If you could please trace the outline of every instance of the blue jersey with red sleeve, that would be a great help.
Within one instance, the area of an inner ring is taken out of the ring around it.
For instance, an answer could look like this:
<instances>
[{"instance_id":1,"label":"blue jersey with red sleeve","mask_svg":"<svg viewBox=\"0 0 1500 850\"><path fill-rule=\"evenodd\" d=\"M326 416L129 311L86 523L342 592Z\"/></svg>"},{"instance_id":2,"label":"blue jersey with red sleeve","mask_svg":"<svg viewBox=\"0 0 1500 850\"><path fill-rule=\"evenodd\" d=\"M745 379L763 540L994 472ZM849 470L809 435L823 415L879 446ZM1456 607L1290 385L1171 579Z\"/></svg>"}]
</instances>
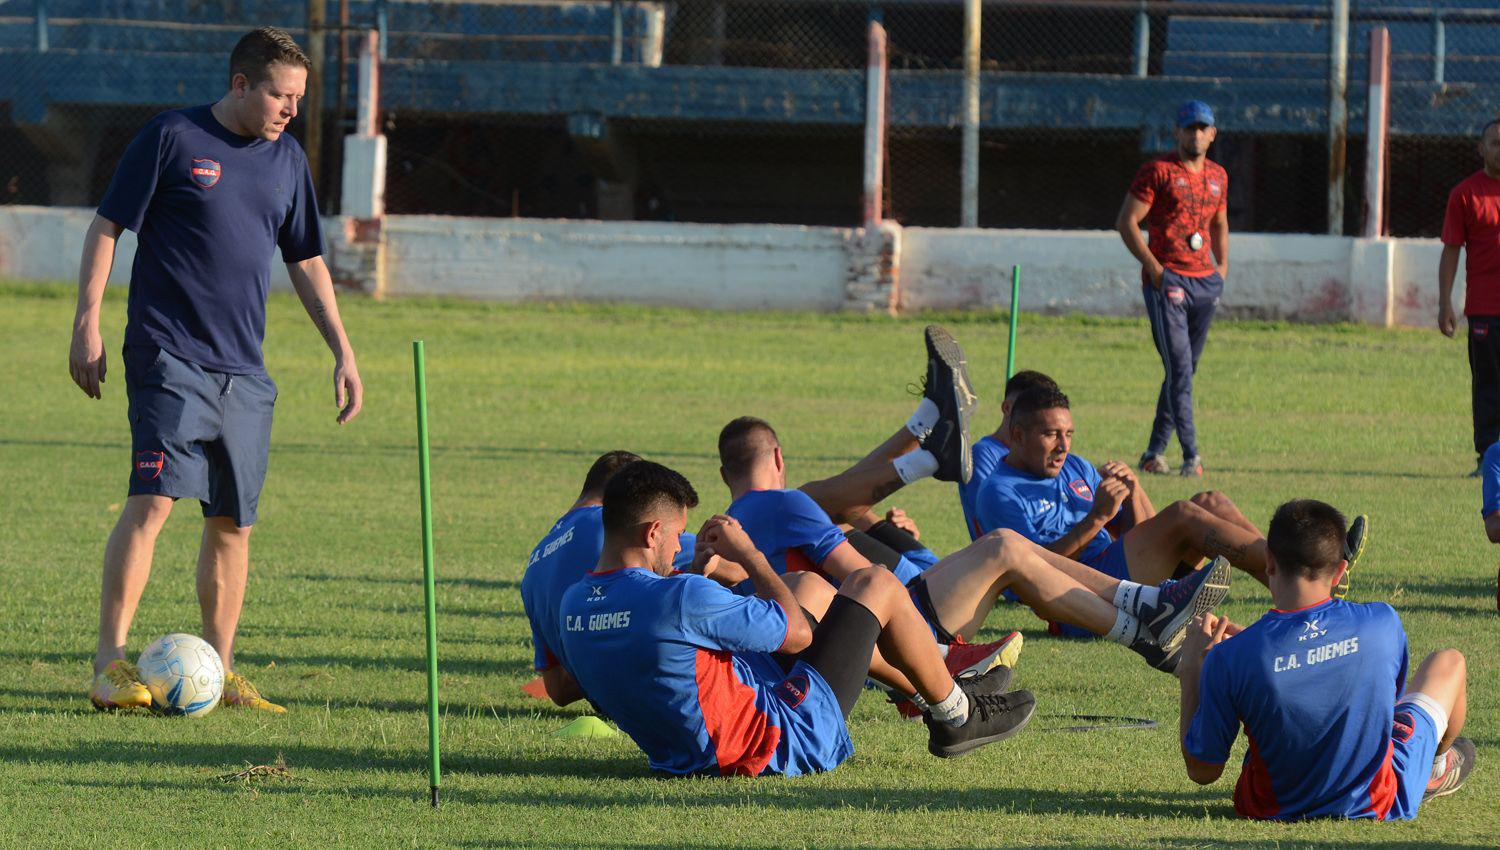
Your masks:
<instances>
[{"instance_id":1,"label":"blue jersey with red sleeve","mask_svg":"<svg viewBox=\"0 0 1500 850\"><path fill-rule=\"evenodd\" d=\"M1064 536L1087 517L1094 504L1094 494L1102 479L1092 463L1075 454L1069 454L1056 477L1035 476L1002 460L980 490L976 504L976 518L980 527L987 532L1002 528L1011 529L1040 545L1047 546ZM1090 563L1098 558L1113 540L1103 528L1075 555L1075 560Z\"/></svg>"},{"instance_id":2,"label":"blue jersey with red sleeve","mask_svg":"<svg viewBox=\"0 0 1500 850\"><path fill-rule=\"evenodd\" d=\"M788 633L787 613L776 601L737 595L704 577L685 573L663 578L641 567L590 573L566 591L561 604L564 650L578 684L645 752L653 769L676 775L710 773L726 775L797 774L833 769L854 751L835 695L813 668L798 663L789 677L770 654L783 646Z\"/></svg>"},{"instance_id":3,"label":"blue jersey with red sleeve","mask_svg":"<svg viewBox=\"0 0 1500 850\"><path fill-rule=\"evenodd\" d=\"M1357 604L1333 599L1298 611L1271 610L1248 628L1208 651L1200 677L1200 703L1182 743L1189 756L1208 764L1224 764L1241 725L1249 743L1234 794L1235 810L1241 817L1284 820L1323 817L1387 819L1392 813L1398 785L1393 763L1392 723L1396 701L1403 691L1408 666L1407 639L1398 614L1386 603Z\"/></svg>"},{"instance_id":4,"label":"blue jersey with red sleeve","mask_svg":"<svg viewBox=\"0 0 1500 850\"><path fill-rule=\"evenodd\" d=\"M1010 449L991 434L976 442L971 448L972 474L969 483L957 485L966 528L972 540L976 540L992 529L986 528L978 521L977 500L984 484L1002 463Z\"/></svg>"},{"instance_id":5,"label":"blue jersey with red sleeve","mask_svg":"<svg viewBox=\"0 0 1500 850\"><path fill-rule=\"evenodd\" d=\"M97 214L138 235L138 246L133 263L127 308L126 347L160 348L207 369L234 374L264 374L262 347L271 265L277 248L287 264L324 254L321 225L306 155L292 136L284 133L274 141L237 135L220 124L206 105L165 112L152 119L127 146Z\"/></svg>"},{"instance_id":6,"label":"blue jersey with red sleeve","mask_svg":"<svg viewBox=\"0 0 1500 850\"><path fill-rule=\"evenodd\" d=\"M798 490L755 490L743 494L728 507L726 514L740 522L747 534L778 574L800 571L817 571L832 551L847 541L844 533L812 498Z\"/></svg>"},{"instance_id":7,"label":"blue jersey with red sleeve","mask_svg":"<svg viewBox=\"0 0 1500 850\"><path fill-rule=\"evenodd\" d=\"M1481 514L1486 517L1495 512L1500 510L1500 442L1493 444L1485 451L1481 463L1482 493L1482 505Z\"/></svg>"},{"instance_id":8,"label":"blue jersey with red sleeve","mask_svg":"<svg viewBox=\"0 0 1500 850\"><path fill-rule=\"evenodd\" d=\"M532 634L535 670L543 671L559 664L567 667L561 656L561 631L558 609L563 593L597 565L603 543L602 506L577 507L562 516L532 551L521 584L521 596ZM691 562L695 546L695 535L685 532L680 538L681 550L673 565L681 569Z\"/></svg>"}]
</instances>

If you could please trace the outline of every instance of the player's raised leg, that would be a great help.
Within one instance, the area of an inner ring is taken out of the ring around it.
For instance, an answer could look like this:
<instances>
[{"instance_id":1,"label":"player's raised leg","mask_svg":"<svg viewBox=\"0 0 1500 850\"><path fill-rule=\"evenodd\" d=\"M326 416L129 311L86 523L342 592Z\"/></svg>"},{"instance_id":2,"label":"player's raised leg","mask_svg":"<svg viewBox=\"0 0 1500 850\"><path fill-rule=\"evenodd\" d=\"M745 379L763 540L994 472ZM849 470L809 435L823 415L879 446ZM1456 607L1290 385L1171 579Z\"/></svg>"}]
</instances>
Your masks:
<instances>
[{"instance_id":1,"label":"player's raised leg","mask_svg":"<svg viewBox=\"0 0 1500 850\"><path fill-rule=\"evenodd\" d=\"M1431 773L1423 794L1423 801L1455 793L1466 780L1474 765L1475 749L1472 741L1460 735L1466 719L1467 691L1466 660L1460 651L1451 648L1437 651L1427 656L1408 682L1406 691L1397 706L1397 723L1402 720L1403 707L1413 705L1421 708L1433 721L1439 736L1433 754Z\"/></svg>"},{"instance_id":2,"label":"player's raised leg","mask_svg":"<svg viewBox=\"0 0 1500 850\"><path fill-rule=\"evenodd\" d=\"M1133 580L1147 584L1157 583L1171 576L1180 563L1195 564L1204 557L1224 557L1234 566L1266 585L1266 542L1263 536L1190 500L1183 500L1169 505L1150 520L1136 525L1123 538L1129 572Z\"/></svg>"},{"instance_id":3,"label":"player's raised leg","mask_svg":"<svg viewBox=\"0 0 1500 850\"><path fill-rule=\"evenodd\" d=\"M150 574L155 542L171 511L174 500L165 496L140 494L128 497L105 547L101 592L98 643L93 665L95 677L90 692L91 701L99 709L148 707L151 698L126 655L128 632Z\"/></svg>"}]
</instances>

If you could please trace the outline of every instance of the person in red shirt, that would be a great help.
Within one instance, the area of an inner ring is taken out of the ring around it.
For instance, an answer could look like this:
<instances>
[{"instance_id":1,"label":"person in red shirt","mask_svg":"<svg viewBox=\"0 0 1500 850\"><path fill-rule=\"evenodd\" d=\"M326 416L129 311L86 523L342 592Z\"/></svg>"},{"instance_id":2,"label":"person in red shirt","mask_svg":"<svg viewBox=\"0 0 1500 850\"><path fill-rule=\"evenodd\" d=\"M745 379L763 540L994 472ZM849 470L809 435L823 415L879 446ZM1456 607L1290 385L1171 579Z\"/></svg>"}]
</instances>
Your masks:
<instances>
[{"instance_id":1,"label":"person in red shirt","mask_svg":"<svg viewBox=\"0 0 1500 850\"><path fill-rule=\"evenodd\" d=\"M1174 429L1183 451L1182 476L1203 475L1193 416L1192 381L1222 292L1228 263L1227 172L1205 155L1217 135L1213 113L1208 104L1195 100L1183 104L1177 112L1176 151L1145 163L1138 171L1118 215L1115 227L1129 250L1141 264L1143 293L1156 347L1164 365L1165 375L1147 448L1139 463L1142 472L1165 473L1170 470L1164 455ZM1149 242L1140 233L1143 220L1148 228Z\"/></svg>"},{"instance_id":2,"label":"person in red shirt","mask_svg":"<svg viewBox=\"0 0 1500 850\"><path fill-rule=\"evenodd\" d=\"M1438 268L1439 302L1438 328L1448 337L1455 337L1457 322L1452 303L1452 292L1461 248L1466 252L1466 287L1464 313L1469 327L1468 350L1470 364L1474 449L1480 460L1470 477L1479 477L1484 452L1500 438L1500 250L1500 118L1482 127L1478 149L1484 166L1456 186L1449 195L1441 238L1443 248Z\"/></svg>"}]
</instances>

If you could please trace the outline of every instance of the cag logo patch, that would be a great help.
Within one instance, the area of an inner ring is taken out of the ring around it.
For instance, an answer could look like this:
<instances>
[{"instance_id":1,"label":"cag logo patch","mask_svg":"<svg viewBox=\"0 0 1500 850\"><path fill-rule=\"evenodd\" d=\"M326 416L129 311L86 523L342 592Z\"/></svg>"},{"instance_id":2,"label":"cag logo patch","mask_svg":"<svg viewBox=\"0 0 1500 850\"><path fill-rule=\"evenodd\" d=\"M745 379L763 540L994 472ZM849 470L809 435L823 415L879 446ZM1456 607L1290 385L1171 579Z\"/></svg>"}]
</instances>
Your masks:
<instances>
[{"instance_id":1,"label":"cag logo patch","mask_svg":"<svg viewBox=\"0 0 1500 850\"><path fill-rule=\"evenodd\" d=\"M164 452L156 451L142 451L137 453L135 463L135 472L142 481L152 481L157 479L163 470L165 461Z\"/></svg>"},{"instance_id":2,"label":"cag logo patch","mask_svg":"<svg viewBox=\"0 0 1500 850\"><path fill-rule=\"evenodd\" d=\"M1069 488L1080 498L1087 501L1093 501L1094 496L1090 487L1087 482L1081 479L1076 479L1069 484Z\"/></svg>"},{"instance_id":3,"label":"cag logo patch","mask_svg":"<svg viewBox=\"0 0 1500 850\"><path fill-rule=\"evenodd\" d=\"M1168 300L1179 303L1184 301L1185 297L1185 291L1182 287L1176 286L1170 286L1165 288L1165 293Z\"/></svg>"},{"instance_id":4,"label":"cag logo patch","mask_svg":"<svg viewBox=\"0 0 1500 850\"><path fill-rule=\"evenodd\" d=\"M1471 325L1471 333L1474 338L1483 338L1487 337L1488 328L1487 323L1481 322L1476 322Z\"/></svg>"},{"instance_id":5,"label":"cag logo patch","mask_svg":"<svg viewBox=\"0 0 1500 850\"><path fill-rule=\"evenodd\" d=\"M1392 737L1399 742L1408 743L1414 734L1414 719L1407 711L1394 715Z\"/></svg>"},{"instance_id":6,"label":"cag logo patch","mask_svg":"<svg viewBox=\"0 0 1500 850\"><path fill-rule=\"evenodd\" d=\"M810 685L808 677L801 675L796 675L787 678L778 684L774 692L777 696L790 707L794 708L800 705L806 698Z\"/></svg>"},{"instance_id":7,"label":"cag logo patch","mask_svg":"<svg viewBox=\"0 0 1500 850\"><path fill-rule=\"evenodd\" d=\"M221 175L221 166L219 162L204 158L193 158L190 173L195 183L205 188L212 188L218 181Z\"/></svg>"}]
</instances>

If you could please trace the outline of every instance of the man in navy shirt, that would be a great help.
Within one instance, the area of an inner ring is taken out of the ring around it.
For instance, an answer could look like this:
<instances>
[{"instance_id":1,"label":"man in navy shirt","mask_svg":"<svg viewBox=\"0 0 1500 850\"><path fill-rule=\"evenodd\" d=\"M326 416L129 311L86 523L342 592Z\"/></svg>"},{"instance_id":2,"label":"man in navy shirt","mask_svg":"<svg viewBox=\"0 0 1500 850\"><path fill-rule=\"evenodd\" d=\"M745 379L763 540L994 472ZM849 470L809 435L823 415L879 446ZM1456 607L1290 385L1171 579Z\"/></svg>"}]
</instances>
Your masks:
<instances>
[{"instance_id":1,"label":"man in navy shirt","mask_svg":"<svg viewBox=\"0 0 1500 850\"><path fill-rule=\"evenodd\" d=\"M1031 719L1036 703L1029 692L998 693L990 676L957 683L947 672L918 612L888 570L867 568L849 575L815 627L803 616L795 596L733 518L717 516L705 524L698 543L745 569L756 593L741 596L700 575L674 573L672 565L689 509L699 501L690 484L676 472L646 460L623 467L606 484L603 501L604 545L597 568L565 592L560 606L563 648L581 688L646 752L651 768L669 775L792 775L831 770L854 752L845 721L861 692L877 642L884 657L914 684L924 704L930 753L950 759L1017 733Z\"/></svg>"},{"instance_id":2,"label":"man in navy shirt","mask_svg":"<svg viewBox=\"0 0 1500 850\"><path fill-rule=\"evenodd\" d=\"M223 700L226 704L282 712L233 670L233 647L248 574L249 539L266 470L275 385L266 372L261 353L271 262L278 248L300 299L334 356L333 384L340 425L353 419L361 409L363 390L351 345L342 325L327 267L313 184L304 152L284 130L297 113L311 64L287 33L267 26L243 36L230 55L229 89L217 103L158 114L130 143L85 238L69 365L72 378L89 397L99 399L108 367L98 319L118 235L126 228L139 234L132 270L123 355L132 444L129 496L105 549L98 642L90 698L98 709L143 707L151 700L125 655L128 630L150 571L154 543L177 497L201 501L205 523L197 574L204 638L219 652L226 672Z\"/></svg>"},{"instance_id":3,"label":"man in navy shirt","mask_svg":"<svg viewBox=\"0 0 1500 850\"><path fill-rule=\"evenodd\" d=\"M1181 681L1180 742L1188 776L1199 784L1213 783L1221 774L1242 725L1249 745L1234 793L1235 811L1244 818L1287 820L1323 817L1387 820L1413 819L1423 801L1456 792L1473 768L1475 752L1472 742L1459 736L1466 714L1466 675L1463 654L1449 648L1429 655L1407 682L1408 642L1397 613L1386 603L1355 604L1329 597L1347 563L1342 556L1346 531L1344 519L1331 505L1300 499L1279 506L1269 528L1268 573L1274 608L1243 630L1210 614L1196 619L1188 629L1178 673Z\"/></svg>"}]
</instances>

